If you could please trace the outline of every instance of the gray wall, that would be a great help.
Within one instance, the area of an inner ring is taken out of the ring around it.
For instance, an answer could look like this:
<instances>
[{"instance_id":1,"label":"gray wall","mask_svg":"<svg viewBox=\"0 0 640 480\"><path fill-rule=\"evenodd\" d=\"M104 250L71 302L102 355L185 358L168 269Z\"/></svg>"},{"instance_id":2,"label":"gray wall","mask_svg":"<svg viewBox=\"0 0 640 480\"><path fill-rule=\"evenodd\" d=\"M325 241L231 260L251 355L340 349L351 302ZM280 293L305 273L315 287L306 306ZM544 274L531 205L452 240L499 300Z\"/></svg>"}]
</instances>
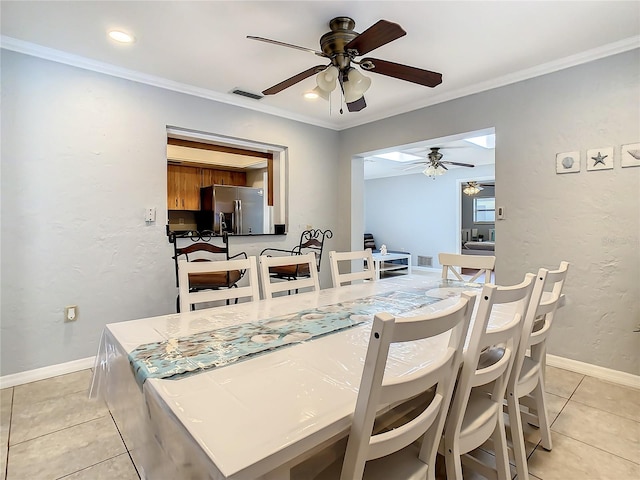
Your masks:
<instances>
[{"instance_id":1,"label":"gray wall","mask_svg":"<svg viewBox=\"0 0 640 480\"><path fill-rule=\"evenodd\" d=\"M592 148L620 145L640 141L639 51L634 51L338 133L247 110L9 52L2 51L1 265L1 375L5 375L95 355L101 329L107 323L173 312L175 289L170 247L164 234L166 195L165 127L172 125L289 147L289 231L297 233L282 239L234 239L231 249L256 254L265 246L291 246L306 224L335 230L330 249L362 248L364 184L361 152L495 126L497 139L496 158L497 201L506 207L507 219L496 224L498 243L497 279L503 283L514 283L540 266L554 267L562 260L573 262L567 287L568 304L559 316L550 347L550 353L637 374L640 334L631 333L640 318L639 202L640 168L630 168L562 175L555 175L555 153L576 150ZM69 304L79 304L79 321L63 324L63 307ZM156 205L159 213L156 226L144 226L143 208ZM329 284L327 262L322 274L324 286Z\"/></svg>"},{"instance_id":2,"label":"gray wall","mask_svg":"<svg viewBox=\"0 0 640 480\"><path fill-rule=\"evenodd\" d=\"M242 251L257 255L265 246L293 247L305 226L337 229L338 201L333 193L338 170L335 149L339 137L336 132L248 110L2 50L1 265L1 375L5 375L94 356L104 324L174 312L176 290L171 247L165 234L166 214L166 125L170 125L284 146L289 148L289 193L289 236L283 237L232 238L231 253ZM79 319L73 323L63 323L64 306L73 304L79 306ZM157 207L157 224L145 226L143 209L152 206ZM322 285L330 285L328 255L322 269Z\"/></svg>"},{"instance_id":3,"label":"gray wall","mask_svg":"<svg viewBox=\"0 0 640 480\"><path fill-rule=\"evenodd\" d=\"M496 281L506 284L519 282L525 273L542 267L556 267L562 259L572 263L566 287L567 304L558 315L549 347L550 353L593 364L639 375L640 333L633 333L640 320L640 168L619 168L620 145L640 141L640 50L636 50L590 63L347 130L342 132L340 153L342 178L351 175L352 188L341 194L340 204L351 202L351 237L347 246L359 247L364 226L363 196L355 194L363 190L363 182L354 165L361 165L360 153L402 144L494 127L496 135L496 204L506 206L506 220L496 222L497 250ZM615 146L615 166L613 170L585 171L586 149ZM581 150L583 168L580 173L557 175L555 171L555 154L575 150Z\"/></svg>"}]
</instances>

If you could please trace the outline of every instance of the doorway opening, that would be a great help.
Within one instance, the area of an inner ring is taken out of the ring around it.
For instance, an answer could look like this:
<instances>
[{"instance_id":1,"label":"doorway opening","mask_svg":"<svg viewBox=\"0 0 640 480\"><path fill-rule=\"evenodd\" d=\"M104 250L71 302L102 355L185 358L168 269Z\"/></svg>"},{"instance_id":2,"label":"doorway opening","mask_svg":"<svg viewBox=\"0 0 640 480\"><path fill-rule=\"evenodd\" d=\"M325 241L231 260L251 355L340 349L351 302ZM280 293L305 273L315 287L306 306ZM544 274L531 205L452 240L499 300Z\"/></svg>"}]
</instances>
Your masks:
<instances>
[{"instance_id":1,"label":"doorway opening","mask_svg":"<svg viewBox=\"0 0 640 480\"><path fill-rule=\"evenodd\" d=\"M418 258L431 257L433 261L431 269L440 269L437 259L440 252L464 253L463 233L462 189L468 182L475 181L495 185L495 132L493 128L488 128L364 153L358 156L363 162L364 176L363 198L364 221L364 233L372 234L380 245L385 244L388 250L408 252L417 271L431 268L418 265ZM436 147L439 156L439 165L432 163L430 156ZM485 229L484 225L470 228ZM482 236L488 239L488 232ZM482 145L477 143L488 142Z\"/></svg>"}]
</instances>

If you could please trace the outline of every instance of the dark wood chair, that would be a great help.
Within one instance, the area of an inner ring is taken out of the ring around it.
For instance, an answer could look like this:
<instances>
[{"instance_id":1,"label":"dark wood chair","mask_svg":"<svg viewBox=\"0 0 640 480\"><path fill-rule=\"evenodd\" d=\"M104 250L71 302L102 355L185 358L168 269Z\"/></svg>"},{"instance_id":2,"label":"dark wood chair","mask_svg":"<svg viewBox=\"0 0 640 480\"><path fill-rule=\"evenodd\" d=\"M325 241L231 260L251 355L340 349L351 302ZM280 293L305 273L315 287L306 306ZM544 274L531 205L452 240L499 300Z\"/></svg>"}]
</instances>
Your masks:
<instances>
[{"instance_id":1,"label":"dark wood chair","mask_svg":"<svg viewBox=\"0 0 640 480\"><path fill-rule=\"evenodd\" d=\"M176 277L176 286L179 287L179 279L178 266L180 260L195 261L195 262L206 261L226 260L248 258L245 251L232 256L229 254L228 237L226 233L221 237L216 237L212 235L202 234L196 237L186 237L193 242L183 247L178 247L177 242L178 237L174 234L170 234L169 240L174 246L174 258ZM233 270L229 271L212 272L197 274L189 274L190 291L209 290L215 290L235 287L245 274L245 270ZM219 246L212 243L217 238L222 238L223 246ZM175 311L180 312L180 298L178 294Z\"/></svg>"},{"instance_id":2,"label":"dark wood chair","mask_svg":"<svg viewBox=\"0 0 640 480\"><path fill-rule=\"evenodd\" d=\"M314 253L316 258L316 268L319 273L325 240L332 238L333 234L331 230L310 229L302 232L299 243L290 250L273 248L264 249L259 256L275 256L298 255L304 255L310 253ZM304 264L295 264L291 265L273 266L269 268L269 273L271 278L277 278L283 280L294 280L299 278L310 277L311 273L308 266Z\"/></svg>"}]
</instances>

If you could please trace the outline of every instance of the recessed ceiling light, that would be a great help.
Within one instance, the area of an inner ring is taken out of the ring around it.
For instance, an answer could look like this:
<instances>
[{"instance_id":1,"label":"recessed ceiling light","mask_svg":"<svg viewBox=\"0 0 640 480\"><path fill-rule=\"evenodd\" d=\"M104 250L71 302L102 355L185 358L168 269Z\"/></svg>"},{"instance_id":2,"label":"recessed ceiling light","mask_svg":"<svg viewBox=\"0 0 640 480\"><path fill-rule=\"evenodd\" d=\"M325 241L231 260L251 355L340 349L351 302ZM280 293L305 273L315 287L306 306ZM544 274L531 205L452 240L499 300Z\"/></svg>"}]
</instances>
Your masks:
<instances>
[{"instance_id":1,"label":"recessed ceiling light","mask_svg":"<svg viewBox=\"0 0 640 480\"><path fill-rule=\"evenodd\" d=\"M318 98L319 97L318 93L317 93L313 91L307 91L309 92L305 92L303 95L305 99L314 100Z\"/></svg>"},{"instance_id":2,"label":"recessed ceiling light","mask_svg":"<svg viewBox=\"0 0 640 480\"><path fill-rule=\"evenodd\" d=\"M113 30L108 32L108 34L110 38L120 43L133 43L136 39L131 35L125 32L118 30Z\"/></svg>"}]
</instances>

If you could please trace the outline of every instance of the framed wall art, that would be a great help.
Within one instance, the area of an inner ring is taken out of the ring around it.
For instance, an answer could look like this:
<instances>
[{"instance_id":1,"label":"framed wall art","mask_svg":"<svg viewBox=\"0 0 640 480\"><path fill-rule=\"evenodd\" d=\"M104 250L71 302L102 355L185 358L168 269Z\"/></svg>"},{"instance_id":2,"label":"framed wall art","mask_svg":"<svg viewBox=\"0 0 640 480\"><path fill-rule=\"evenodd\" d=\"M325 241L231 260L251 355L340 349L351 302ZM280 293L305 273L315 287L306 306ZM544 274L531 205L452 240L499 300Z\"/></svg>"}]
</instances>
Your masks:
<instances>
[{"instance_id":1,"label":"framed wall art","mask_svg":"<svg viewBox=\"0 0 640 480\"><path fill-rule=\"evenodd\" d=\"M576 151L571 152L559 153L556 156L556 173L560 174L563 173L574 173L580 171L580 152Z\"/></svg>"},{"instance_id":2,"label":"framed wall art","mask_svg":"<svg viewBox=\"0 0 640 480\"><path fill-rule=\"evenodd\" d=\"M586 160L587 170L598 170L613 169L613 147L607 147L603 148L591 149L587 150L587 155Z\"/></svg>"},{"instance_id":3,"label":"framed wall art","mask_svg":"<svg viewBox=\"0 0 640 480\"><path fill-rule=\"evenodd\" d=\"M622 145L621 150L621 167L627 167L640 166L640 143L636 143L634 144Z\"/></svg>"}]
</instances>

